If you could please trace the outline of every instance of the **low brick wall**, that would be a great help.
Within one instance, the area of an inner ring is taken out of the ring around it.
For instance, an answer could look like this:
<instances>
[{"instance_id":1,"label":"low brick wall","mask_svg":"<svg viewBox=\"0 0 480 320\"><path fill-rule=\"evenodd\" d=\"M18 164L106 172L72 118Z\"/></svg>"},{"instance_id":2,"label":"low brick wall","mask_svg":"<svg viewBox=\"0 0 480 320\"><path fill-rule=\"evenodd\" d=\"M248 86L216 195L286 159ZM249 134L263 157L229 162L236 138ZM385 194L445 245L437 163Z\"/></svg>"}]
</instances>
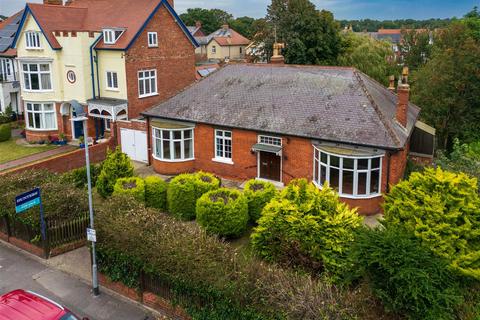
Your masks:
<instances>
[{"instance_id":1,"label":"low brick wall","mask_svg":"<svg viewBox=\"0 0 480 320\"><path fill-rule=\"evenodd\" d=\"M8 237L8 242L15 246L19 248L35 255L42 258L46 258L45 257L44 249L26 241L13 237Z\"/></svg>"},{"instance_id":2,"label":"low brick wall","mask_svg":"<svg viewBox=\"0 0 480 320\"><path fill-rule=\"evenodd\" d=\"M21 172L29 170L36 170L43 169L58 173L62 173L85 166L85 149L79 149L74 151L31 163L2 172L0 175L15 172ZM91 163L97 163L103 161L106 157L106 152L108 148L112 149L115 148L114 140L109 138L109 141L89 147L89 155Z\"/></svg>"}]
</instances>

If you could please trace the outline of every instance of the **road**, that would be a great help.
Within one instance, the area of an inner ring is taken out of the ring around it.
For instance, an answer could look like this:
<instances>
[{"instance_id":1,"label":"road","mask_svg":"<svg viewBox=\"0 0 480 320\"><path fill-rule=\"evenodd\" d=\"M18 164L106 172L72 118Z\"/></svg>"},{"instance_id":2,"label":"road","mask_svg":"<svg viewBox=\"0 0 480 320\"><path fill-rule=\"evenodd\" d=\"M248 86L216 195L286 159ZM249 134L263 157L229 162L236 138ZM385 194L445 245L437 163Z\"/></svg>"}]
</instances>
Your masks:
<instances>
[{"instance_id":1,"label":"road","mask_svg":"<svg viewBox=\"0 0 480 320\"><path fill-rule=\"evenodd\" d=\"M29 255L11 248L0 242L0 295L19 288L31 290L54 300L65 306L81 317L87 317L91 320L105 320L109 319L122 320L140 320L153 319L146 310L135 304L108 294L104 290L99 297L92 297L90 286L73 276L58 270L50 268L37 261Z\"/></svg>"}]
</instances>

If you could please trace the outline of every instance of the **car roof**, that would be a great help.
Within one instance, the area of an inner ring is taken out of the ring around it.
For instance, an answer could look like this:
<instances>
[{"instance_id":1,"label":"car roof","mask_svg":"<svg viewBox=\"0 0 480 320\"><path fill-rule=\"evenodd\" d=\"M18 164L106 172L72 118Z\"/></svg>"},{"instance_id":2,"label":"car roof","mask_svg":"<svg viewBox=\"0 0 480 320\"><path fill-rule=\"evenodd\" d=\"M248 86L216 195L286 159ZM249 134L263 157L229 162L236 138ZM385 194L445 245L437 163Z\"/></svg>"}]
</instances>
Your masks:
<instances>
[{"instance_id":1,"label":"car roof","mask_svg":"<svg viewBox=\"0 0 480 320\"><path fill-rule=\"evenodd\" d=\"M56 320L66 313L64 308L52 301L32 292L21 290L15 290L0 297L0 320Z\"/></svg>"}]
</instances>

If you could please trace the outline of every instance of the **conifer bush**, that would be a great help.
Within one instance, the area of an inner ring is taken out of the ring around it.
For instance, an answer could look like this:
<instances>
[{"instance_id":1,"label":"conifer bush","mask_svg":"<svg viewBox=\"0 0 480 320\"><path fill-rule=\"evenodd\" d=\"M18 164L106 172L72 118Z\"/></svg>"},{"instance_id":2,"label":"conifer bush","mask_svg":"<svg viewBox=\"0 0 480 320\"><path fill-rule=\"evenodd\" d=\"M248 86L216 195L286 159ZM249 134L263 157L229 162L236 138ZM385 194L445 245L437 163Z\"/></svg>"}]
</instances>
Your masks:
<instances>
[{"instance_id":1,"label":"conifer bush","mask_svg":"<svg viewBox=\"0 0 480 320\"><path fill-rule=\"evenodd\" d=\"M196 215L198 224L204 228L208 233L215 234L222 237L233 238L241 236L246 230L249 218L248 213L248 202L244 195L238 190L224 188L220 188L206 193L199 198L196 205Z\"/></svg>"},{"instance_id":2,"label":"conifer bush","mask_svg":"<svg viewBox=\"0 0 480 320\"><path fill-rule=\"evenodd\" d=\"M132 177L134 169L129 158L126 154L122 153L118 147L113 151L108 150L106 160L103 162L102 169L97 180L97 190L100 195L105 198L109 196L113 193L115 184L118 178L123 178Z\"/></svg>"},{"instance_id":3,"label":"conifer bush","mask_svg":"<svg viewBox=\"0 0 480 320\"><path fill-rule=\"evenodd\" d=\"M439 256L449 261L452 267L467 276L480 280L480 200L477 187L477 180L462 173L453 173L440 169L427 168L423 173L413 173L408 180L404 181L392 188L391 192L385 198L384 210L386 223L400 226L415 234L422 242L426 246Z\"/></svg>"},{"instance_id":4,"label":"conifer bush","mask_svg":"<svg viewBox=\"0 0 480 320\"><path fill-rule=\"evenodd\" d=\"M246 197L248 202L250 221L256 224L260 217L263 209L268 202L274 197L277 191L275 187L272 183L253 179L245 183L244 194Z\"/></svg>"},{"instance_id":5,"label":"conifer bush","mask_svg":"<svg viewBox=\"0 0 480 320\"><path fill-rule=\"evenodd\" d=\"M145 183L143 179L139 177L130 177L126 178L118 178L114 186L114 190L113 194L116 195L122 194L126 194L130 195L139 201L144 202L145 200Z\"/></svg>"},{"instance_id":6,"label":"conifer bush","mask_svg":"<svg viewBox=\"0 0 480 320\"><path fill-rule=\"evenodd\" d=\"M256 227L251 235L252 245L255 251L261 256L270 261L275 261L304 267L315 272L328 271L332 276L336 281L350 265L347 259L347 252L354 240L355 232L362 226L362 218L357 213L355 209L351 209L344 203L340 202L338 194L326 185L321 190L305 179L294 180L276 197L265 207Z\"/></svg>"},{"instance_id":7,"label":"conifer bush","mask_svg":"<svg viewBox=\"0 0 480 320\"><path fill-rule=\"evenodd\" d=\"M167 203L166 197L168 184L164 180L157 176L149 176L144 179L145 185L145 198L146 206L158 209L164 212L167 208L166 202Z\"/></svg>"},{"instance_id":8,"label":"conifer bush","mask_svg":"<svg viewBox=\"0 0 480 320\"><path fill-rule=\"evenodd\" d=\"M8 123L4 124L0 124L0 142L2 142L7 141L11 139L12 133L11 125Z\"/></svg>"},{"instance_id":9,"label":"conifer bush","mask_svg":"<svg viewBox=\"0 0 480 320\"><path fill-rule=\"evenodd\" d=\"M168 211L175 216L183 220L194 220L196 216L196 212L195 210L197 201L204 193L218 188L220 184L218 178L211 174L202 172L190 174L182 174L177 176L171 180L167 189L167 201Z\"/></svg>"}]
</instances>

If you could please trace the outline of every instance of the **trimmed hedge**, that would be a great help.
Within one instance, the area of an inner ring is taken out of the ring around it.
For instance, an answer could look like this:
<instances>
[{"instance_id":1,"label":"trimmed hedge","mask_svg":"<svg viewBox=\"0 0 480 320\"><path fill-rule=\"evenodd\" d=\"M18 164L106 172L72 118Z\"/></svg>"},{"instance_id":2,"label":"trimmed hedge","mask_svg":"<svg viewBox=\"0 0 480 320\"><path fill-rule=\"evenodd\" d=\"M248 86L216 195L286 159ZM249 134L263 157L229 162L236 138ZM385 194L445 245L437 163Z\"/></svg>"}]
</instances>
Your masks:
<instances>
[{"instance_id":1,"label":"trimmed hedge","mask_svg":"<svg viewBox=\"0 0 480 320\"><path fill-rule=\"evenodd\" d=\"M193 220L196 216L196 201L205 193L211 190L218 189L220 185L220 180L211 174L202 172L191 174L182 174L177 176L170 181L167 191L167 199L168 211L175 216L183 220Z\"/></svg>"},{"instance_id":2,"label":"trimmed hedge","mask_svg":"<svg viewBox=\"0 0 480 320\"><path fill-rule=\"evenodd\" d=\"M146 206L158 209L164 212L167 208L167 201L166 197L167 193L168 183L164 181L164 180L157 176L149 176L144 179L145 185L145 200Z\"/></svg>"},{"instance_id":3,"label":"trimmed hedge","mask_svg":"<svg viewBox=\"0 0 480 320\"><path fill-rule=\"evenodd\" d=\"M100 195L104 198L110 196L113 192L116 181L120 178L132 177L134 169L129 158L126 154L122 153L118 146L113 152L109 150L107 152L107 158L103 163L101 172L97 180L97 190Z\"/></svg>"},{"instance_id":4,"label":"trimmed hedge","mask_svg":"<svg viewBox=\"0 0 480 320\"><path fill-rule=\"evenodd\" d=\"M73 184L78 188L87 188L88 181L87 180L87 171L85 166L81 168L75 169L63 174L62 177L64 180L69 182ZM95 187L97 180L102 168L102 164L91 164L90 167L91 179L92 187Z\"/></svg>"},{"instance_id":5,"label":"trimmed hedge","mask_svg":"<svg viewBox=\"0 0 480 320\"><path fill-rule=\"evenodd\" d=\"M6 123L8 124L0 124L0 142L2 142L10 140L12 135L11 130L12 132L10 123Z\"/></svg>"},{"instance_id":6,"label":"trimmed hedge","mask_svg":"<svg viewBox=\"0 0 480 320\"><path fill-rule=\"evenodd\" d=\"M275 195L276 195L277 191L275 187L272 183L253 179L247 182L244 189L244 194L246 197L248 202L250 221L256 224L261 215L262 211L266 204L268 204Z\"/></svg>"},{"instance_id":7,"label":"trimmed hedge","mask_svg":"<svg viewBox=\"0 0 480 320\"><path fill-rule=\"evenodd\" d=\"M145 202L145 183L143 179L139 177L131 177L127 178L121 178L117 180L114 186L114 190L113 194L117 195L121 194L125 194L133 196L136 199L142 202Z\"/></svg>"},{"instance_id":8,"label":"trimmed hedge","mask_svg":"<svg viewBox=\"0 0 480 320\"><path fill-rule=\"evenodd\" d=\"M241 236L246 230L248 222L248 205L247 200L240 191L231 189L223 188L211 191L206 193L198 199L196 206L196 215L198 224L204 228L209 233L224 237L233 238Z\"/></svg>"}]
</instances>

